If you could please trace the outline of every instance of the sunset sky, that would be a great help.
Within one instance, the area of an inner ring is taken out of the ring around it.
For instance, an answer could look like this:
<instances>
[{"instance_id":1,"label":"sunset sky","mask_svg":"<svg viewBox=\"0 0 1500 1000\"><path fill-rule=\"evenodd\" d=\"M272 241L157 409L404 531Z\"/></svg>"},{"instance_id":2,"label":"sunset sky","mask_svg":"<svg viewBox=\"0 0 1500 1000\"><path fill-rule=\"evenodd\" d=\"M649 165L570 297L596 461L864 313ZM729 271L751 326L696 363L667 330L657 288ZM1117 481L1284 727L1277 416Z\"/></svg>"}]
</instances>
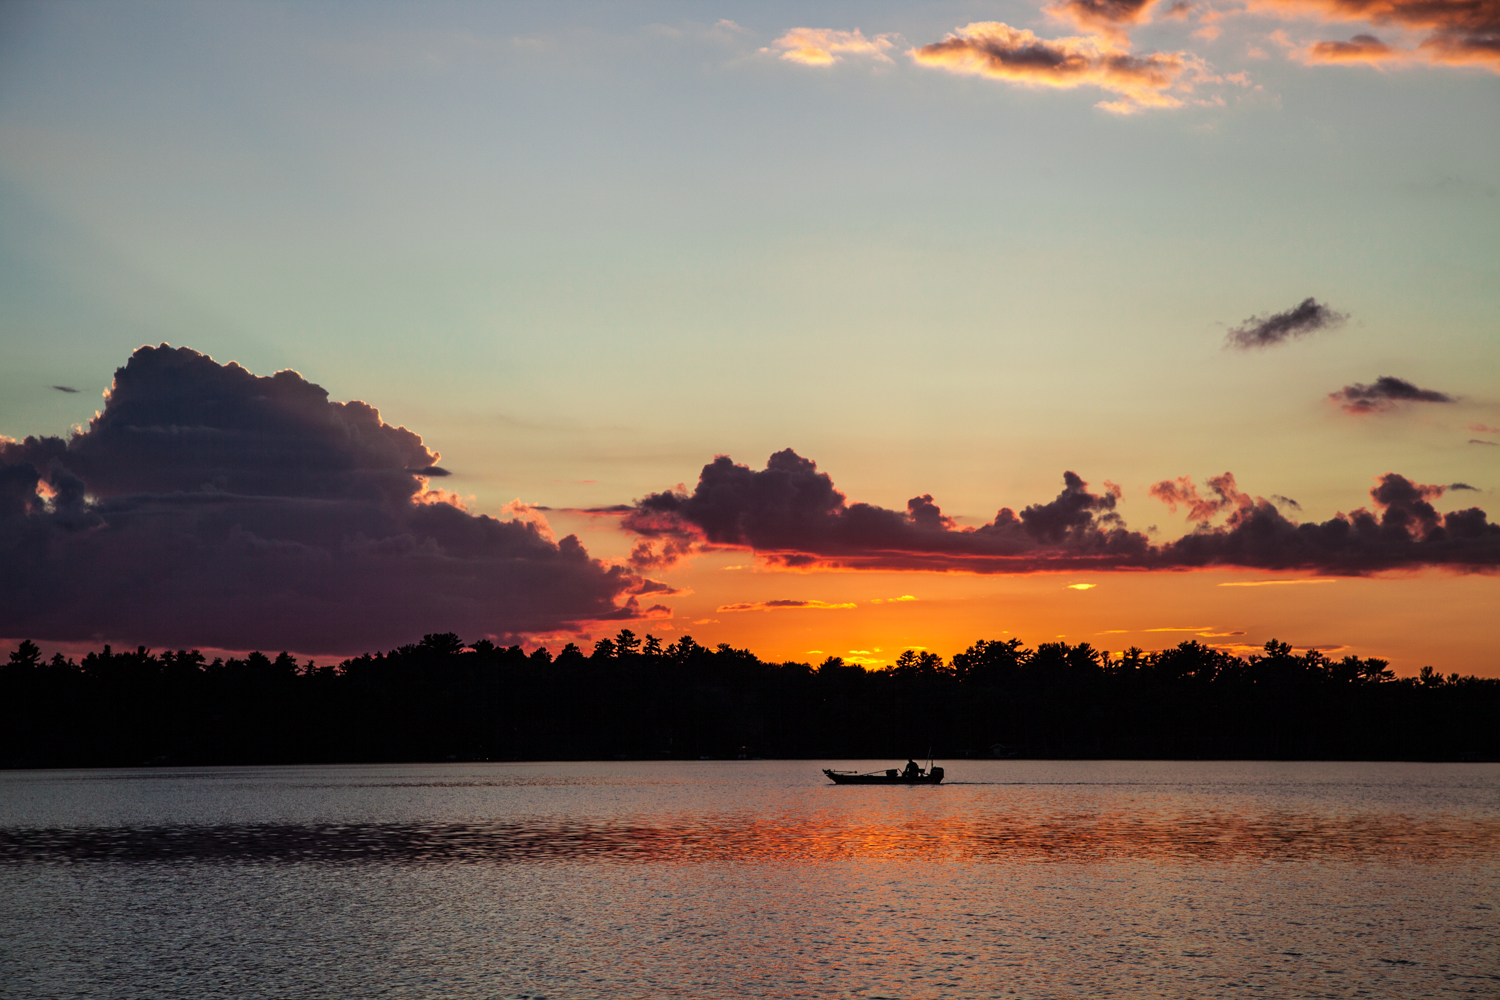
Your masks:
<instances>
[{"instance_id":1,"label":"sunset sky","mask_svg":"<svg viewBox=\"0 0 1500 1000\"><path fill-rule=\"evenodd\" d=\"M1057 0L1051 3L393 4L6 4L0 13L0 636L70 651L98 645L289 649L325 659L449 631L556 649L621 629L749 647L765 658L890 663L906 647L950 654L983 637L1159 648L1191 638L1247 652L1269 639L1469 674L1500 675L1493 633L1500 582L1500 3L1397 0Z\"/></svg>"}]
</instances>

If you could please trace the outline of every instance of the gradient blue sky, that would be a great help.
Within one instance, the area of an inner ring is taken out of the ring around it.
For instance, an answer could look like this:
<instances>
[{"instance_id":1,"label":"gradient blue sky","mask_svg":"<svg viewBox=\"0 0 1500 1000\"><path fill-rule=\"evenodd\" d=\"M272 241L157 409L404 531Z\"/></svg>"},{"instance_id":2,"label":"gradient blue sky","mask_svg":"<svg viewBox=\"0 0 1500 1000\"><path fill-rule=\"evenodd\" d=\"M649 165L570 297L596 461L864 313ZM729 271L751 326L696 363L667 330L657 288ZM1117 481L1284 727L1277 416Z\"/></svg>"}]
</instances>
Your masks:
<instances>
[{"instance_id":1,"label":"gradient blue sky","mask_svg":"<svg viewBox=\"0 0 1500 1000\"><path fill-rule=\"evenodd\" d=\"M1305 45L1355 35L1361 27L1232 10L1208 40L1198 13L1132 29L1135 51L1190 51L1204 67L1184 106L1112 115L1099 88L1034 88L917 65L907 53L973 22L1000 21L1051 38L1078 35L1032 4L8 4L0 16L0 434L59 434L93 415L115 369L142 343L182 344L261 374L292 367L339 399L363 399L422 436L455 474L441 484L491 514L514 498L558 508L620 503L694 479L719 452L756 467L785 446L816 460L850 498L897 508L923 492L971 524L1056 494L1064 468L1122 485L1126 520L1173 537L1188 526L1145 493L1158 479L1232 472L1249 493L1295 497L1311 519L1366 505L1373 477L1394 470L1418 482L1479 487L1438 506L1494 506L1497 459L1500 406L1500 75L1485 65L1308 65ZM1464 609L1500 604L1494 575L1456 579L1431 571L1390 581L1359 581L1377 620L1417 606L1416 641L1450 641L1456 587ZM1351 316L1344 327L1254 353L1224 349L1225 330L1252 315L1288 309L1310 295ZM888 62L852 53L825 67L788 62L775 41L797 26L889 35ZM1458 398L1356 418L1328 401L1329 392L1392 375ZM993 581L972 581L976 604L927 626L954 635L1017 606ZM838 590L849 575L760 574L751 598ZM1383 634L1341 603L1322 632L1371 653ZM1500 672L1477 630L1439 666ZM623 556L631 541L606 526L582 536L594 555ZM861 641L774 640L724 632L789 655ZM720 586L702 561L674 581L707 596ZM1164 599L1143 582L1130 616ZM908 591L921 584L879 579L856 588Z\"/></svg>"}]
</instances>

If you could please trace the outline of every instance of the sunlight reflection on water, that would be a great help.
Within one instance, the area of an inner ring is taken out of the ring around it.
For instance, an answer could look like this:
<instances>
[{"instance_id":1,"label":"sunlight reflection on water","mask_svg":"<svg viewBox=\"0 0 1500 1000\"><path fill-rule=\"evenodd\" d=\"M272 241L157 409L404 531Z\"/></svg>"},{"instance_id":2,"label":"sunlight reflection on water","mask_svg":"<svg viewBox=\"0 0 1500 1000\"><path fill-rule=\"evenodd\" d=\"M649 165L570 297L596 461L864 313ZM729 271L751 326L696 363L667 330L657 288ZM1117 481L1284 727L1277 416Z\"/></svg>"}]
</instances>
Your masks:
<instances>
[{"instance_id":1,"label":"sunlight reflection on water","mask_svg":"<svg viewBox=\"0 0 1500 1000\"><path fill-rule=\"evenodd\" d=\"M1000 816L915 820L899 823L834 823L793 816L680 817L663 825L622 822L242 825L56 828L0 830L0 862L76 862L87 861L213 863L264 861L291 863L512 863L555 860L628 861L649 863L714 862L799 863L868 860L1016 862L1042 860L1092 862L1133 858L1188 861L1366 861L1401 860L1432 863L1492 857L1500 851L1500 818L1366 816L1340 817L1285 813L1259 817L1208 814L1168 816L1086 813L1028 819Z\"/></svg>"}]
</instances>

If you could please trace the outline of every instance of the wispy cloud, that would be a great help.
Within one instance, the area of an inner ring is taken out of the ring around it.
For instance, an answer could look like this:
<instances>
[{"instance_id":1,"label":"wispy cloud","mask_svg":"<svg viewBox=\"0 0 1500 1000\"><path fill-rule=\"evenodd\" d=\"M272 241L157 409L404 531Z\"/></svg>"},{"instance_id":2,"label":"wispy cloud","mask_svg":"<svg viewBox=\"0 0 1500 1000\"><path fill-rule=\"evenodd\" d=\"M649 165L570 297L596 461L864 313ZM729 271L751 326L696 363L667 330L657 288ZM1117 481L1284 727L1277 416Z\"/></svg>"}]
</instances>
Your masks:
<instances>
[{"instance_id":1,"label":"wispy cloud","mask_svg":"<svg viewBox=\"0 0 1500 1000\"><path fill-rule=\"evenodd\" d=\"M1027 29L1019 29L1000 22L976 22L954 30L945 40L913 49L910 54L917 64L957 74L978 76L1025 86L1067 89L1090 85L1120 96L1121 100L1101 102L1100 108L1117 113L1129 113L1152 107L1181 107L1184 99L1173 92L1191 90L1196 76L1207 69L1200 59L1183 52L1134 55L1120 50L1114 36L1091 35L1044 39Z\"/></svg>"},{"instance_id":2,"label":"wispy cloud","mask_svg":"<svg viewBox=\"0 0 1500 1000\"><path fill-rule=\"evenodd\" d=\"M1260 90L1244 72L1221 74L1199 55L1186 51L1134 52L1129 33L1154 20L1198 23L1191 36L1210 43L1221 37L1226 20L1249 13L1287 23L1300 21L1371 26L1343 39L1294 39L1281 27L1267 35L1294 60L1307 64L1387 67L1417 65L1479 66L1500 73L1500 0L1248 0L1248 6L1219 7L1182 0L1046 0L1041 9L1050 19L1072 28L1077 33L1050 39L1000 21L977 21L955 28L943 39L906 50L916 65L1023 86L1065 89L1093 86L1115 96L1096 105L1115 114L1132 114L1145 109L1227 104L1224 95L1210 90L1206 97L1193 94L1200 85L1229 84ZM850 56L887 62L900 37L896 32L866 36L860 31L796 26L761 51L803 65L830 66ZM1257 341L1252 339L1234 346L1263 346L1285 338ZM1249 45L1250 58L1268 58L1263 48ZM1272 316L1257 317L1252 326Z\"/></svg>"},{"instance_id":3,"label":"wispy cloud","mask_svg":"<svg viewBox=\"0 0 1500 1000\"><path fill-rule=\"evenodd\" d=\"M818 600L803 600L777 599L777 600L736 603L721 606L716 609L719 613L753 611L797 610L839 610L856 608L857 604L852 602L842 603L831 603Z\"/></svg>"},{"instance_id":4,"label":"wispy cloud","mask_svg":"<svg viewBox=\"0 0 1500 1000\"><path fill-rule=\"evenodd\" d=\"M1335 329L1348 319L1348 315L1337 311L1309 296L1293 308L1280 312L1259 314L1248 318L1239 325L1229 329L1226 336L1226 347L1245 350L1276 345L1321 331Z\"/></svg>"},{"instance_id":5,"label":"wispy cloud","mask_svg":"<svg viewBox=\"0 0 1500 1000\"><path fill-rule=\"evenodd\" d=\"M1192 633L1205 638L1217 638L1241 636L1247 633L1241 630L1218 632L1210 631L1214 626L1200 626L1196 627L1162 627L1142 629L1115 629L1103 631L1095 634L1102 635L1114 635L1144 633Z\"/></svg>"},{"instance_id":6,"label":"wispy cloud","mask_svg":"<svg viewBox=\"0 0 1500 1000\"><path fill-rule=\"evenodd\" d=\"M1235 505L1238 497L1242 495L1238 489L1232 473L1226 472L1220 476L1211 477L1206 481L1212 495L1207 497L1201 496L1190 477L1180 477L1176 480L1161 481L1148 488L1150 495L1162 501L1174 514L1180 505L1187 506L1187 519L1191 522L1207 522Z\"/></svg>"},{"instance_id":7,"label":"wispy cloud","mask_svg":"<svg viewBox=\"0 0 1500 1000\"><path fill-rule=\"evenodd\" d=\"M909 595L901 595L901 596L890 598L877 598L871 599L871 604L897 603L914 602L918 600L915 596Z\"/></svg>"},{"instance_id":8,"label":"wispy cloud","mask_svg":"<svg viewBox=\"0 0 1500 1000\"><path fill-rule=\"evenodd\" d=\"M1314 584L1329 584L1338 582L1337 578L1307 578L1303 579L1285 579L1229 582L1219 583L1218 587L1251 587Z\"/></svg>"},{"instance_id":9,"label":"wispy cloud","mask_svg":"<svg viewBox=\"0 0 1500 1000\"><path fill-rule=\"evenodd\" d=\"M1098 585L1090 583L1077 583L1067 585L1066 589L1081 591L1095 589Z\"/></svg>"},{"instance_id":10,"label":"wispy cloud","mask_svg":"<svg viewBox=\"0 0 1500 1000\"><path fill-rule=\"evenodd\" d=\"M1411 56L1409 52L1391 47L1372 34L1357 34L1347 41L1316 41L1300 53L1303 61L1314 64L1360 63L1377 66L1388 65L1402 61Z\"/></svg>"},{"instance_id":11,"label":"wispy cloud","mask_svg":"<svg viewBox=\"0 0 1500 1000\"><path fill-rule=\"evenodd\" d=\"M826 66L839 62L846 56L861 56L888 63L892 61L886 53L894 47L897 36L893 34L880 34L868 38L858 29L851 31L822 28L798 27L788 31L763 52L780 49L780 59L805 65Z\"/></svg>"},{"instance_id":12,"label":"wispy cloud","mask_svg":"<svg viewBox=\"0 0 1500 1000\"><path fill-rule=\"evenodd\" d=\"M68 394L75 394L81 391L76 388L70 386L60 385L53 385L49 388Z\"/></svg>"},{"instance_id":13,"label":"wispy cloud","mask_svg":"<svg viewBox=\"0 0 1500 1000\"><path fill-rule=\"evenodd\" d=\"M1429 389L1422 389L1410 382L1392 376L1381 376L1372 384L1352 384L1330 394L1329 398L1339 403L1344 411L1356 414L1365 414L1390 411L1408 403L1454 403L1455 398L1445 393Z\"/></svg>"}]
</instances>

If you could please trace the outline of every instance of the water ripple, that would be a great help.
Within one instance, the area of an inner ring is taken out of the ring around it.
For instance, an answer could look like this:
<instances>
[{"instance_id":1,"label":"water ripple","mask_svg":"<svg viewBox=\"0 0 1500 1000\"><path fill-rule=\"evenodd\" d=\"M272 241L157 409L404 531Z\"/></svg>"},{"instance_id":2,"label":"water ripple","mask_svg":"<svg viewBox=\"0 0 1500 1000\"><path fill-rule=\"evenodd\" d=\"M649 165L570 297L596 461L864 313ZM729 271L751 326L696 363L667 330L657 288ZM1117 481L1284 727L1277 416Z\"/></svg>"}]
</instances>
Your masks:
<instances>
[{"instance_id":1,"label":"water ripple","mask_svg":"<svg viewBox=\"0 0 1500 1000\"><path fill-rule=\"evenodd\" d=\"M402 823L276 823L0 828L0 864L111 862L134 864L259 862L333 864L377 862L400 864L499 863L562 861L731 862L781 863L872 860L1012 862L1047 861L1091 862L1129 859L1236 862L1329 860L1430 862L1493 858L1500 854L1500 818L1374 814L1333 817L1318 814L1228 815L1153 815L1130 812L1023 818L1004 816L862 822L803 816L686 816L667 822L551 820Z\"/></svg>"}]
</instances>

